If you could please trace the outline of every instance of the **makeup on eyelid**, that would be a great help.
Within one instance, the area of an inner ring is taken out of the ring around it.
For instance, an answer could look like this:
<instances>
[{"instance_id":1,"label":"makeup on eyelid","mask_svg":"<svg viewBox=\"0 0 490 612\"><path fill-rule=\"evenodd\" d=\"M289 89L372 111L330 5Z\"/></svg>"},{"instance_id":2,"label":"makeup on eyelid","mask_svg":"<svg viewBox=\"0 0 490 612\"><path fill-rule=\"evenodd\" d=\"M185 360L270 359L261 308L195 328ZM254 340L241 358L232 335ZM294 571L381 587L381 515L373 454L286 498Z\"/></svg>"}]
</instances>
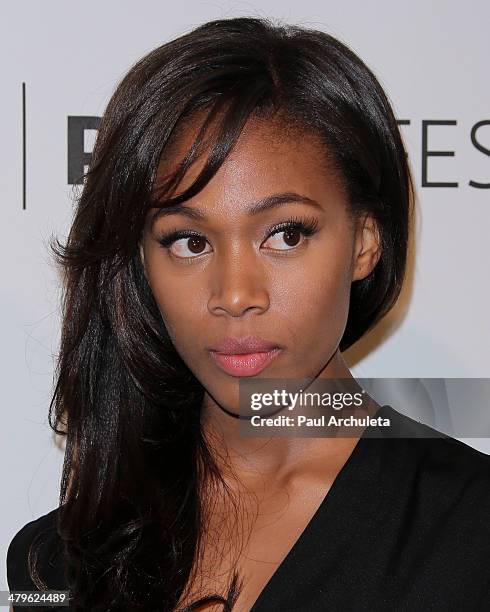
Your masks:
<instances>
[{"instance_id":1,"label":"makeup on eyelid","mask_svg":"<svg viewBox=\"0 0 490 612\"><path fill-rule=\"evenodd\" d=\"M316 233L318 230L318 219L313 217L294 216L280 223L276 224L269 229L266 234L265 241L273 236L282 232L286 233L297 230L304 236L305 240ZM194 238L198 239L205 238L203 234L194 230L181 230L175 229L168 232L163 233L158 236L157 240L162 247L170 250L171 246L178 240L186 238ZM271 250L283 251L294 250L298 245L292 245L290 249L273 249ZM176 255L176 257L189 258ZM203 253L198 253L195 255L200 255Z\"/></svg>"}]
</instances>

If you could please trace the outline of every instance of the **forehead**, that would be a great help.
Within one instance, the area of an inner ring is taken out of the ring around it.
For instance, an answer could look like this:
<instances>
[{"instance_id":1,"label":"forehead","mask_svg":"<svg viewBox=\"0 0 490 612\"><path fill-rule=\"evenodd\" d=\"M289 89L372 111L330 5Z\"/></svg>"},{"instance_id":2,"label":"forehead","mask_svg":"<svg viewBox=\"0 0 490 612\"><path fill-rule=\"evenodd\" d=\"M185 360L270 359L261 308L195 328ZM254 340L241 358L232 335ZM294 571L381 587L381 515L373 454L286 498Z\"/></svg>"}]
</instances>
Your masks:
<instances>
[{"instance_id":1,"label":"forehead","mask_svg":"<svg viewBox=\"0 0 490 612\"><path fill-rule=\"evenodd\" d=\"M246 214L250 205L274 194L294 192L312 199L325 201L338 200L345 197L341 179L335 168L332 157L319 135L303 126L282 120L269 120L252 116L247 122L233 148L209 183L197 194L185 202L186 207L197 207L211 217L224 215L228 218L235 218ZM203 120L199 117L182 126L162 157L155 176L154 189L158 189L175 171L192 146ZM215 126L211 126L205 137L205 145L201 154L189 168L180 182L173 190L171 196L180 193L190 186L203 168L216 137Z\"/></svg>"}]
</instances>

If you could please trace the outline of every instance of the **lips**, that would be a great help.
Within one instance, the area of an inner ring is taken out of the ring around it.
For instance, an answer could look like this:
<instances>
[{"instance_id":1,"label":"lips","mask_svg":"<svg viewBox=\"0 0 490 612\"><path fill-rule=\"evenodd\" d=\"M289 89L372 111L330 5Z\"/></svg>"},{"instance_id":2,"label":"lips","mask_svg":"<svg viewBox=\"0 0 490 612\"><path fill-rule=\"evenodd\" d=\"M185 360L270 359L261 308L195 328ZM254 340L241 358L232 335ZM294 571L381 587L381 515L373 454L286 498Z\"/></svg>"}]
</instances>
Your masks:
<instances>
[{"instance_id":1,"label":"lips","mask_svg":"<svg viewBox=\"0 0 490 612\"><path fill-rule=\"evenodd\" d=\"M236 376L249 376L257 374L265 368L281 351L281 347L275 343L256 336L247 336L245 337L228 337L223 339L217 343L210 349L210 353L214 361L222 370L231 375Z\"/></svg>"},{"instance_id":2,"label":"lips","mask_svg":"<svg viewBox=\"0 0 490 612\"><path fill-rule=\"evenodd\" d=\"M278 344L264 339L257 336L245 336L243 337L227 337L216 343L210 350L224 354L232 355L256 353L272 351L277 348L280 348Z\"/></svg>"},{"instance_id":3,"label":"lips","mask_svg":"<svg viewBox=\"0 0 490 612\"><path fill-rule=\"evenodd\" d=\"M277 348L270 351L245 354L224 354L211 351L212 357L218 366L227 373L234 376L251 376L257 374L261 371L280 353L281 349Z\"/></svg>"}]
</instances>

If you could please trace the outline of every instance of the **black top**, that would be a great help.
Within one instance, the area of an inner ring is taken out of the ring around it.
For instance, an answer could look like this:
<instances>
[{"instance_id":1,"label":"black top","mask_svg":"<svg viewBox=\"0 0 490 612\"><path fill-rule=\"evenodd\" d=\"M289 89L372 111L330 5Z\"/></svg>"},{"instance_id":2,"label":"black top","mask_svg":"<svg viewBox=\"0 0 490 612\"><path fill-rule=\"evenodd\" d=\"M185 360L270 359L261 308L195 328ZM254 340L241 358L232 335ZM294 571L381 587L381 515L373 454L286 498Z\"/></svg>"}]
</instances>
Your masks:
<instances>
[{"instance_id":1,"label":"black top","mask_svg":"<svg viewBox=\"0 0 490 612\"><path fill-rule=\"evenodd\" d=\"M490 456L399 413L389 406L383 406L375 416L388 417L400 437L381 437L383 428L372 425L366 429L315 514L256 600L250 612L340 612L357 611L382 612L457 611L490 610ZM8 584L11 590L37 590L27 573L27 549L34 536L44 529L48 544L43 560L43 574L49 578L49 588L67 589L55 525L57 509L25 525L11 541L7 555ZM420 434L433 437L406 437Z\"/></svg>"}]
</instances>

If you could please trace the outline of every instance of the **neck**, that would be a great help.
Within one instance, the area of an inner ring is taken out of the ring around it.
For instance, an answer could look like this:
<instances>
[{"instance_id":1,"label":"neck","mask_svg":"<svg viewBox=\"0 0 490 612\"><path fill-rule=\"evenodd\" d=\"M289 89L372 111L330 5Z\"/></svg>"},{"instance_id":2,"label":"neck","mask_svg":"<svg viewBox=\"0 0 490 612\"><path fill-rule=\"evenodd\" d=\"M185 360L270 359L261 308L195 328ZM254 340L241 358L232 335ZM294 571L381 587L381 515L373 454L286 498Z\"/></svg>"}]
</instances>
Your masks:
<instances>
[{"instance_id":1,"label":"neck","mask_svg":"<svg viewBox=\"0 0 490 612\"><path fill-rule=\"evenodd\" d=\"M350 453L358 438L334 437L315 438L311 437L246 437L240 434L240 419L223 410L206 392L201 413L202 427L214 458L225 479L235 482L237 475L241 483L247 483L251 486L258 482L265 486L281 482L284 478L288 477L307 463L316 459L323 461L328 471L328 461L336 466L342 460L342 456ZM353 378L340 352L338 350L316 378Z\"/></svg>"}]
</instances>

